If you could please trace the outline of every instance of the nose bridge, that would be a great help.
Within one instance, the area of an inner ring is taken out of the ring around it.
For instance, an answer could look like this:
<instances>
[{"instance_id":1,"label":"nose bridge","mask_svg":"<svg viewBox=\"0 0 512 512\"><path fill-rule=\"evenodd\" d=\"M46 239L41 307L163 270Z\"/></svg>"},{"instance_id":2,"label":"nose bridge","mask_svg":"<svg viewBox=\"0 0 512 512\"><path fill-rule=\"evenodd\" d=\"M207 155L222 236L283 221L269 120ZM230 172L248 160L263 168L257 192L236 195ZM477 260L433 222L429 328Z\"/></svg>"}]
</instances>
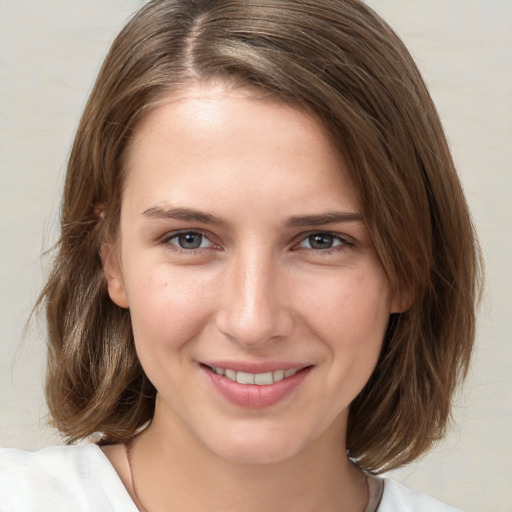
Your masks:
<instances>
[{"instance_id":1,"label":"nose bridge","mask_svg":"<svg viewBox=\"0 0 512 512\"><path fill-rule=\"evenodd\" d=\"M283 291L279 289L282 271L280 262L271 254L271 250L261 247L249 248L232 258L228 272L222 285L223 289L222 306L219 315L219 327L227 335L244 345L259 345L272 338L287 335L291 328L291 317L287 311Z\"/></svg>"}]
</instances>

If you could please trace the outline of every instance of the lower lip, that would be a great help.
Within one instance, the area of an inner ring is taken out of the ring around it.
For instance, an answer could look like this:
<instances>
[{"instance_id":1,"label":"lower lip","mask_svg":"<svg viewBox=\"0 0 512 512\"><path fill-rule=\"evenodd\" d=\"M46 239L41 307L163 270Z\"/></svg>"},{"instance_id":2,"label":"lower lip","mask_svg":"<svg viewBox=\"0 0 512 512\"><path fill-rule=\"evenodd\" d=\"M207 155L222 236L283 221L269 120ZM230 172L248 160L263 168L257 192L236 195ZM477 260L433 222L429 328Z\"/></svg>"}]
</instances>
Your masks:
<instances>
[{"instance_id":1,"label":"lower lip","mask_svg":"<svg viewBox=\"0 0 512 512\"><path fill-rule=\"evenodd\" d=\"M294 375L269 385L241 384L218 374L205 367L200 368L206 375L217 391L230 402L238 406L253 409L258 409L272 406L283 400L290 395L303 381L311 371L313 367L308 367L300 371Z\"/></svg>"}]
</instances>

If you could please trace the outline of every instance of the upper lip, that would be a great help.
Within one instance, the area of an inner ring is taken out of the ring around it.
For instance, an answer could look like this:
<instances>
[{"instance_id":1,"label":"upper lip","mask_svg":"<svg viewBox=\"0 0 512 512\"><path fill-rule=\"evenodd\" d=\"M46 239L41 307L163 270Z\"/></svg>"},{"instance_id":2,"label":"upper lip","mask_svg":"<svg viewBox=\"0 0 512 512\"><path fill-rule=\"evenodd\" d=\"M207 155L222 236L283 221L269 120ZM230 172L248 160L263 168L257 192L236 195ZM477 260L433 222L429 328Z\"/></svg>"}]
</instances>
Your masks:
<instances>
[{"instance_id":1,"label":"upper lip","mask_svg":"<svg viewBox=\"0 0 512 512\"><path fill-rule=\"evenodd\" d=\"M214 361L201 361L201 364L214 368L221 368L255 374L271 372L279 370L284 370L295 369L299 370L312 365L298 362L292 362L288 361L284 362L274 361L250 362L244 361L220 360L216 360Z\"/></svg>"}]
</instances>

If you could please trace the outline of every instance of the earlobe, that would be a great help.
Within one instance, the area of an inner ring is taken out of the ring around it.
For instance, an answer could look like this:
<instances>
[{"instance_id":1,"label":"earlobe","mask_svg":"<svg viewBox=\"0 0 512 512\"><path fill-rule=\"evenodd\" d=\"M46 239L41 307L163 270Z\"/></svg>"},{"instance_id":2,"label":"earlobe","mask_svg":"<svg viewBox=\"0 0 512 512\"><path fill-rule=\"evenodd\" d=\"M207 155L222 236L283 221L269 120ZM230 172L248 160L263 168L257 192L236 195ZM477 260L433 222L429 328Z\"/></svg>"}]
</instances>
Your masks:
<instances>
[{"instance_id":1,"label":"earlobe","mask_svg":"<svg viewBox=\"0 0 512 512\"><path fill-rule=\"evenodd\" d=\"M101 248L101 256L105 278L106 278L109 295L114 303L123 308L128 308L128 302L118 253L114 244L104 242Z\"/></svg>"},{"instance_id":2,"label":"earlobe","mask_svg":"<svg viewBox=\"0 0 512 512\"><path fill-rule=\"evenodd\" d=\"M408 292L397 291L394 295L390 307L390 314L397 313L403 313L409 309L412 305L412 300Z\"/></svg>"}]
</instances>

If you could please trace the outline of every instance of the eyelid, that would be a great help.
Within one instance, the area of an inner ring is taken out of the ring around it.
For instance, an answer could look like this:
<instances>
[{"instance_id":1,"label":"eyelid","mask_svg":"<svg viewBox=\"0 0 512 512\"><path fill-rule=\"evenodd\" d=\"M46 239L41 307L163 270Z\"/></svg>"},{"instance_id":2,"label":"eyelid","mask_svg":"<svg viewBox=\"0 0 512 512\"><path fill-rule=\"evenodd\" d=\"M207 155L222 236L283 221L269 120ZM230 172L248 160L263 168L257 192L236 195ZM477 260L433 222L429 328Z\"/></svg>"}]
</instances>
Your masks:
<instances>
[{"instance_id":1,"label":"eyelid","mask_svg":"<svg viewBox=\"0 0 512 512\"><path fill-rule=\"evenodd\" d=\"M304 252L302 253L318 257L327 257L333 255L340 255L345 251L356 246L356 241L354 238L342 233L325 230L317 230L302 233L294 239L296 240L291 248L291 252ZM330 247L320 248L301 246L307 239L314 235L328 235L337 239L338 243Z\"/></svg>"},{"instance_id":2,"label":"eyelid","mask_svg":"<svg viewBox=\"0 0 512 512\"><path fill-rule=\"evenodd\" d=\"M187 253L199 252L199 251L212 248L219 249L219 244L215 243L212 239L213 238L211 234L200 229L193 228L191 229L181 229L174 231L168 232L159 238L159 243L166 244L172 246L173 250L186 252ZM185 249L169 242L174 239L183 234L188 234L188 233L200 235L205 238L210 242L210 247L201 247L194 249Z\"/></svg>"},{"instance_id":3,"label":"eyelid","mask_svg":"<svg viewBox=\"0 0 512 512\"><path fill-rule=\"evenodd\" d=\"M300 243L304 241L310 237L314 235L326 235L331 236L341 241L345 245L355 245L356 241L354 238L346 234L333 231L325 230L320 230L312 230L301 234L296 237L297 242L295 243Z\"/></svg>"},{"instance_id":4,"label":"eyelid","mask_svg":"<svg viewBox=\"0 0 512 512\"><path fill-rule=\"evenodd\" d=\"M343 233L333 231L316 229L301 233L295 237L295 241L293 243L292 250L303 249L318 252L326 253L329 251L341 250L347 246L355 246L356 240L352 237ZM202 250L207 250L212 248L217 249L221 248L220 244L214 240L215 236L208 232L199 228L173 230L166 233L158 239L158 243L167 244L172 246L173 250L180 251L187 253L199 252ZM210 244L208 247L199 247L195 249L185 249L176 244L168 243L172 240L177 238L180 234L192 233L200 235L208 240ZM333 237L340 241L340 244L333 247L322 249L303 247L299 245L313 235L328 235Z\"/></svg>"}]
</instances>

